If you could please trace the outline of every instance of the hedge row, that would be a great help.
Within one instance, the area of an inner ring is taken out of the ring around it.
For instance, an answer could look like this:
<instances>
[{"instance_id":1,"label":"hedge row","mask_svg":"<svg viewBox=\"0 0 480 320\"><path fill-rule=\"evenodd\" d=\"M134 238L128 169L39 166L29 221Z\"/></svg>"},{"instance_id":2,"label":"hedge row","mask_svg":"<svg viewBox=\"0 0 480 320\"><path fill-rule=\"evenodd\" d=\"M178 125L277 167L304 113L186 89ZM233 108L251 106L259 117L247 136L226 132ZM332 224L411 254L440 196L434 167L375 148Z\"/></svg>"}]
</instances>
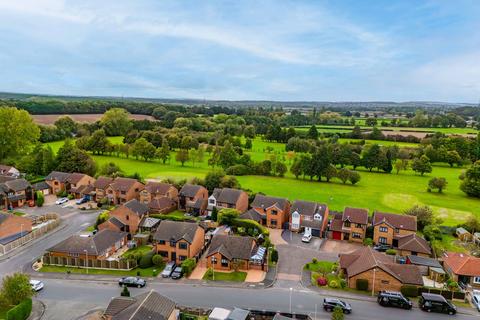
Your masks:
<instances>
[{"instance_id":1,"label":"hedge row","mask_svg":"<svg viewBox=\"0 0 480 320\"><path fill-rule=\"evenodd\" d=\"M32 299L28 298L30 299L26 299L19 304L8 311L6 315L6 320L25 320L30 316L32 309Z\"/></svg>"}]
</instances>

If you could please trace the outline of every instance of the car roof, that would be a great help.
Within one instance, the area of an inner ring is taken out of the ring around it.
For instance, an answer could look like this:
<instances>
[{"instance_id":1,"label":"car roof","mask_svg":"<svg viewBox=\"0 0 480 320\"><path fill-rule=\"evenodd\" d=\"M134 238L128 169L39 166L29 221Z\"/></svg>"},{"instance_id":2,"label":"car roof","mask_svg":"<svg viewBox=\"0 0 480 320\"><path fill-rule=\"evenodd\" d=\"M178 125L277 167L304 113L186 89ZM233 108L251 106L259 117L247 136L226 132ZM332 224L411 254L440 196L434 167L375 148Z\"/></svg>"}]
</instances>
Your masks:
<instances>
[{"instance_id":1,"label":"car roof","mask_svg":"<svg viewBox=\"0 0 480 320\"><path fill-rule=\"evenodd\" d=\"M325 302L340 302L340 300L335 298L325 298L325 300L324 298Z\"/></svg>"},{"instance_id":2,"label":"car roof","mask_svg":"<svg viewBox=\"0 0 480 320\"><path fill-rule=\"evenodd\" d=\"M442 296L438 294L426 293L422 293L422 297L427 300L435 301L440 302L447 302L447 300Z\"/></svg>"}]
</instances>

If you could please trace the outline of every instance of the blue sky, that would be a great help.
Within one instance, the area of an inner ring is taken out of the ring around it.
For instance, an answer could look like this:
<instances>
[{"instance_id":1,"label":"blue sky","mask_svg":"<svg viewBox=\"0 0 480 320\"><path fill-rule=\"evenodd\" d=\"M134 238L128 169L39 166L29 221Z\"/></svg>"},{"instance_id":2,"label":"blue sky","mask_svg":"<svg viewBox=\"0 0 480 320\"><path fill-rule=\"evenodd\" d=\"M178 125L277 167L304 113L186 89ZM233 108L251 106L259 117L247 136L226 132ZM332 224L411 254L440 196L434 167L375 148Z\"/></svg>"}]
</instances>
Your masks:
<instances>
[{"instance_id":1,"label":"blue sky","mask_svg":"<svg viewBox=\"0 0 480 320\"><path fill-rule=\"evenodd\" d=\"M0 0L0 91L55 94L246 100L358 101L377 100L402 101L422 100L478 103L480 98L480 1L447 0L443 1L398 0L276 1L197 1L140 0L122 1Z\"/></svg>"}]
</instances>

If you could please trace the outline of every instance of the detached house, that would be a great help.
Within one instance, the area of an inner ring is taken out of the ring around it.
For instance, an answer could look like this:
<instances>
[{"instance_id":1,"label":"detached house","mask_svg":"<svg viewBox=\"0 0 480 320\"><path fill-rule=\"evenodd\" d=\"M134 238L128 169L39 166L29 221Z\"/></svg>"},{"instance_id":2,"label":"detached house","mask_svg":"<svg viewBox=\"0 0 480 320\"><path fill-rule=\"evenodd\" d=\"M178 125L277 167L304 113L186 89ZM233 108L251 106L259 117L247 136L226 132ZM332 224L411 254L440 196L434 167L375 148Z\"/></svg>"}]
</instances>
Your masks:
<instances>
[{"instance_id":1,"label":"detached house","mask_svg":"<svg viewBox=\"0 0 480 320\"><path fill-rule=\"evenodd\" d=\"M140 223L143 217L148 214L149 210L147 206L141 203L137 200L133 199L111 211L109 214L110 218L105 222L99 225L97 229L102 230L107 229L115 231L121 231L126 232L130 234L134 234L138 231Z\"/></svg>"},{"instance_id":2,"label":"detached house","mask_svg":"<svg viewBox=\"0 0 480 320\"><path fill-rule=\"evenodd\" d=\"M164 220L159 225L153 237L157 253L163 257L165 261L173 261L180 265L185 259L197 257L205 245L205 229L198 224L193 222L185 222Z\"/></svg>"},{"instance_id":3,"label":"detached house","mask_svg":"<svg viewBox=\"0 0 480 320\"><path fill-rule=\"evenodd\" d=\"M372 225L374 229L374 235L373 242L376 244L386 244L394 247L398 247L398 242L401 237L416 233L417 229L417 224L416 217L407 215L399 214L386 213L375 211L372 220Z\"/></svg>"},{"instance_id":4,"label":"detached house","mask_svg":"<svg viewBox=\"0 0 480 320\"><path fill-rule=\"evenodd\" d=\"M444 257L443 261L445 271L451 276L453 280L470 286L476 289L480 289L480 258L476 258L466 254L460 253L448 252Z\"/></svg>"},{"instance_id":5,"label":"detached house","mask_svg":"<svg viewBox=\"0 0 480 320\"><path fill-rule=\"evenodd\" d=\"M18 179L13 178L9 177L1 177L0 182L0 208L4 208L11 209L24 206L25 202L33 199L32 185L26 180L22 178Z\"/></svg>"},{"instance_id":6,"label":"detached house","mask_svg":"<svg viewBox=\"0 0 480 320\"><path fill-rule=\"evenodd\" d=\"M86 195L90 195L93 190L93 186L95 182L95 178L92 177L86 174L80 173L71 173L66 180L69 185L69 193L74 195L75 198L78 199Z\"/></svg>"},{"instance_id":7,"label":"detached house","mask_svg":"<svg viewBox=\"0 0 480 320\"><path fill-rule=\"evenodd\" d=\"M215 235L212 240L206 256L206 263L208 268L213 268L214 270L227 271L231 271L236 269L241 270L248 270L250 259L256 253L256 243L254 238L250 237L246 237L226 235Z\"/></svg>"},{"instance_id":8,"label":"detached house","mask_svg":"<svg viewBox=\"0 0 480 320\"><path fill-rule=\"evenodd\" d=\"M185 184L181 189L179 193L178 208L187 212L198 216L204 214L207 206L208 190L204 187L200 185Z\"/></svg>"},{"instance_id":9,"label":"detached house","mask_svg":"<svg viewBox=\"0 0 480 320\"><path fill-rule=\"evenodd\" d=\"M149 182L145 185L145 189L140 192L140 202L141 202L147 205L152 213L168 213L174 211L177 207L178 195L178 191L173 185L169 184L154 182Z\"/></svg>"},{"instance_id":10,"label":"detached house","mask_svg":"<svg viewBox=\"0 0 480 320\"><path fill-rule=\"evenodd\" d=\"M337 215L332 219L330 227L332 238L338 240L346 240L358 242L363 242L365 235L368 223L368 210L364 209L346 207L341 215Z\"/></svg>"},{"instance_id":11,"label":"detached house","mask_svg":"<svg viewBox=\"0 0 480 320\"><path fill-rule=\"evenodd\" d=\"M329 208L324 204L320 204L312 202L298 200L292 203L290 221L290 230L296 232L304 231L305 234L309 234L320 238L326 230L328 223Z\"/></svg>"},{"instance_id":12,"label":"detached house","mask_svg":"<svg viewBox=\"0 0 480 320\"><path fill-rule=\"evenodd\" d=\"M92 194L94 194L94 200L98 202L102 200L103 198L107 197L107 189L114 180L114 179L110 177L101 176L94 182L93 186L94 190L93 190Z\"/></svg>"},{"instance_id":13,"label":"detached house","mask_svg":"<svg viewBox=\"0 0 480 320\"><path fill-rule=\"evenodd\" d=\"M215 207L217 210L228 208L235 209L242 213L248 209L248 196L246 192L242 190L237 189L225 188L215 188L212 194L208 199L208 203L207 210L210 214Z\"/></svg>"},{"instance_id":14,"label":"detached house","mask_svg":"<svg viewBox=\"0 0 480 320\"><path fill-rule=\"evenodd\" d=\"M70 173L61 172L57 171L53 171L46 177L45 178L45 182L49 185L51 190L53 194L56 194L60 192L67 191L69 188L68 178L70 177Z\"/></svg>"},{"instance_id":15,"label":"detached house","mask_svg":"<svg viewBox=\"0 0 480 320\"><path fill-rule=\"evenodd\" d=\"M429 257L432 252L429 243L423 238L414 233L398 238L397 247L398 253L402 256L410 256L410 255L414 256Z\"/></svg>"},{"instance_id":16,"label":"detached house","mask_svg":"<svg viewBox=\"0 0 480 320\"><path fill-rule=\"evenodd\" d=\"M19 178L20 176L20 171L17 169L15 167L6 165L0 164L0 175L7 176L15 178Z\"/></svg>"},{"instance_id":17,"label":"detached house","mask_svg":"<svg viewBox=\"0 0 480 320\"><path fill-rule=\"evenodd\" d=\"M112 204L122 204L127 202L133 199L139 199L140 192L144 189L144 185L136 179L119 177L115 179L110 185L106 187L106 195Z\"/></svg>"},{"instance_id":18,"label":"detached house","mask_svg":"<svg viewBox=\"0 0 480 320\"><path fill-rule=\"evenodd\" d=\"M288 200L284 198L278 198L257 194L251 205L251 209L243 213L240 217L244 219L248 219L256 221L261 224L271 228L282 229L280 228L288 229L290 210L290 204Z\"/></svg>"}]
</instances>

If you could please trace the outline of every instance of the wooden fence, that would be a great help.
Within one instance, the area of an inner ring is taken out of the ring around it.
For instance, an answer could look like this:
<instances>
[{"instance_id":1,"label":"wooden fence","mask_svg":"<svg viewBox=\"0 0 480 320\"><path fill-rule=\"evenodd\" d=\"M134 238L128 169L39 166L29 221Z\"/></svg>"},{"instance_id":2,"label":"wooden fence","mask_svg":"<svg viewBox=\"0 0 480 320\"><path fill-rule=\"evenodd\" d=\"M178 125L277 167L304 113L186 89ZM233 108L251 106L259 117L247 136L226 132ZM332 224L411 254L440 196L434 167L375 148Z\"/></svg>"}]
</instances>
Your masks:
<instances>
[{"instance_id":1,"label":"wooden fence","mask_svg":"<svg viewBox=\"0 0 480 320\"><path fill-rule=\"evenodd\" d=\"M43 264L48 265L52 265L68 267L88 268L103 269L127 270L131 270L137 267L137 263L136 260L125 259L115 260L111 260L90 259L86 260L81 258L52 256L46 253L42 258Z\"/></svg>"}]
</instances>

